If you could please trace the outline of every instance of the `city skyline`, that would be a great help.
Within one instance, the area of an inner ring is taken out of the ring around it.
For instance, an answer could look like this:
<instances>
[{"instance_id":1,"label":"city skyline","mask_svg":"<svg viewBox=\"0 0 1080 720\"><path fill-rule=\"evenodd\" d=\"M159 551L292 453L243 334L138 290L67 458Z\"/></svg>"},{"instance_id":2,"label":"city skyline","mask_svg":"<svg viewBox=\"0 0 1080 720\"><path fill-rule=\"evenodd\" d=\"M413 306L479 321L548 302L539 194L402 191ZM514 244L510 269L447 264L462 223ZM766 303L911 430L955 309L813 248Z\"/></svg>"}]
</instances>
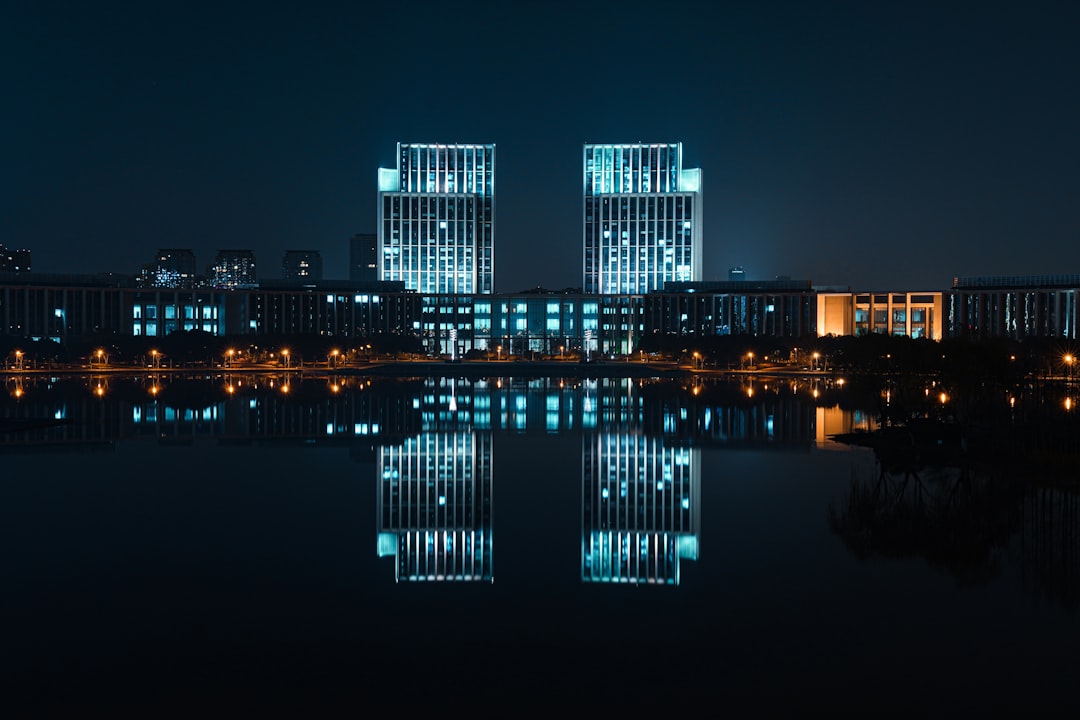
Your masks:
<instances>
[{"instance_id":1,"label":"city skyline","mask_svg":"<svg viewBox=\"0 0 1080 720\"><path fill-rule=\"evenodd\" d=\"M350 238L377 230L377 168L394 166L397 142L485 142L499 148L495 291L581 286L582 146L592 143L681 142L686 164L709 176L703 199L702 279L724 279L731 267L743 267L748 279L791 277L857 289L945 289L954 276L1037 275L1080 268L1080 212L1077 208L1080 103L1073 93L1080 53L1070 34L1078 13L1069 3L988 4L972 14L960 5L756 3L753 8L684 3L663 7L630 2L584 6L480 3L466 14L451 6L420 2L406 21L391 6L340 11L321 6L265 7L257 14L200 4L167 9L124 3L20 7L5 11L4 64L10 111L0 120L6 169L0 189L0 243L32 251L35 272L135 272L161 248L192 248L202 269L220 248L252 248L261 268L276 268L288 248L319 250L327 279L348 279ZM405 53L394 29L407 21L410 40Z\"/></svg>"}]
</instances>

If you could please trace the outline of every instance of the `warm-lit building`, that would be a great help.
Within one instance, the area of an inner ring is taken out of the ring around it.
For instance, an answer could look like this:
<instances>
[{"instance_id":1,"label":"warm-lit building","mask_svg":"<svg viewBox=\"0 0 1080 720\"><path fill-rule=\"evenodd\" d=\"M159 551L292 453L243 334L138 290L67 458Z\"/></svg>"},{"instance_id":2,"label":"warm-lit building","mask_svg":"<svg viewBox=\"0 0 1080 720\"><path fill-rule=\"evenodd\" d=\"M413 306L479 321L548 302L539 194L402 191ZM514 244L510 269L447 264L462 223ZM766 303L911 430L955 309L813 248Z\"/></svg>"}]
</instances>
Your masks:
<instances>
[{"instance_id":1,"label":"warm-lit building","mask_svg":"<svg viewBox=\"0 0 1080 720\"><path fill-rule=\"evenodd\" d=\"M491 144L414 144L398 143L396 169L379 168L378 181L378 260L380 280L404 282L406 289L424 293L455 293L486 294L494 291L495 201L495 146Z\"/></svg>"},{"instance_id":2,"label":"warm-lit building","mask_svg":"<svg viewBox=\"0 0 1080 720\"><path fill-rule=\"evenodd\" d=\"M666 446L663 439L635 433L603 433L585 436L583 442L581 578L583 582L677 585L680 579L680 562L684 559L697 560L700 507L700 450L690 447Z\"/></svg>"},{"instance_id":3,"label":"warm-lit building","mask_svg":"<svg viewBox=\"0 0 1080 720\"><path fill-rule=\"evenodd\" d=\"M895 292L818 292L817 297L817 334L821 336L830 335L842 336L849 335L859 336L873 333L939 340L944 336L945 317L942 292Z\"/></svg>"},{"instance_id":4,"label":"warm-lit building","mask_svg":"<svg viewBox=\"0 0 1080 720\"><path fill-rule=\"evenodd\" d=\"M641 294L662 289L668 281L693 281L702 279L702 174L700 169L683 169L681 143L585 144L583 155L584 205L583 228L583 288L586 293L617 294Z\"/></svg>"}]
</instances>

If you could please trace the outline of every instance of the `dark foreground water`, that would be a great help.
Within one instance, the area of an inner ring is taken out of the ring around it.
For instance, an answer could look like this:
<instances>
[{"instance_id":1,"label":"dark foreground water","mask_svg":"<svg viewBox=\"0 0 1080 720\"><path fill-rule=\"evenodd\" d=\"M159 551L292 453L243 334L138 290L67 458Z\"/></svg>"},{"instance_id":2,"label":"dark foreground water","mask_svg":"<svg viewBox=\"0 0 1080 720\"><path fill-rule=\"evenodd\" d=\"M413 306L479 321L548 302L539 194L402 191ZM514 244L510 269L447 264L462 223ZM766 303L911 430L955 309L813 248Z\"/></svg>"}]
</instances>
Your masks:
<instances>
[{"instance_id":1,"label":"dark foreground water","mask_svg":"<svg viewBox=\"0 0 1080 720\"><path fill-rule=\"evenodd\" d=\"M1080 649L1080 510L1070 492L1017 483L1001 472L932 468L886 473L870 450L831 443L827 435L872 423L871 411L843 408L790 381L754 385L547 379L367 381L307 380L228 378L185 384L112 378L97 395L93 380L39 382L2 406L7 418L62 419L59 428L12 431L0 436L0 608L5 707L34 712L112 709L140 714L293 711L307 716L370 711L517 712L539 705L600 710L653 703L725 713L899 710L943 715L1076 709Z\"/></svg>"}]
</instances>

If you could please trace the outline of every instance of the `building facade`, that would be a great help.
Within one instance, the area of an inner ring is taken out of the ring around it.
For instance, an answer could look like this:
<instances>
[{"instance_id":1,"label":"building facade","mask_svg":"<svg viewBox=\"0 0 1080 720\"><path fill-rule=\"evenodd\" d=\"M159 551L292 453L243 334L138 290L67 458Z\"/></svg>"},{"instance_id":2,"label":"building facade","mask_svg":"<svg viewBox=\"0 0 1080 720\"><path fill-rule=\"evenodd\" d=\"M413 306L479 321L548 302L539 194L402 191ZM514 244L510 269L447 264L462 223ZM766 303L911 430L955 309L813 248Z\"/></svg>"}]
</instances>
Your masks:
<instances>
[{"instance_id":1,"label":"building facade","mask_svg":"<svg viewBox=\"0 0 1080 720\"><path fill-rule=\"evenodd\" d=\"M948 294L948 331L951 336L976 338L1001 337L1017 340L1028 338L1059 338L1073 340L1077 339L1078 301L1080 294L1080 275L1044 275L1040 276L1006 276L954 278L952 290Z\"/></svg>"},{"instance_id":2,"label":"building facade","mask_svg":"<svg viewBox=\"0 0 1080 720\"><path fill-rule=\"evenodd\" d=\"M649 144L585 144L583 155L583 288L586 293L615 294L641 294L662 289L668 281L693 281L702 279L702 170L682 168L682 143Z\"/></svg>"},{"instance_id":3,"label":"building facade","mask_svg":"<svg viewBox=\"0 0 1080 720\"><path fill-rule=\"evenodd\" d=\"M379 168L378 227L378 276L381 281L404 281L406 289L423 293L453 293L486 294L494 291L495 211L495 146L491 144L399 144L397 148L397 167L393 169Z\"/></svg>"}]
</instances>

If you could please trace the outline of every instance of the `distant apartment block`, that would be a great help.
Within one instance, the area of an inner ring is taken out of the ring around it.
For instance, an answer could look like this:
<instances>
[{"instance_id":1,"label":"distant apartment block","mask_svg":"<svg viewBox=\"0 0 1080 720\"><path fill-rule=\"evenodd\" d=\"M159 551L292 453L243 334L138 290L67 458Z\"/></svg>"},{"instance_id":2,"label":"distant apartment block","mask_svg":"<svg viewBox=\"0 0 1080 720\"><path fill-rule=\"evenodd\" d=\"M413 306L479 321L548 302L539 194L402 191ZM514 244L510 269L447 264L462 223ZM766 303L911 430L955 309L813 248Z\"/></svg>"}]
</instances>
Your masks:
<instances>
[{"instance_id":1,"label":"distant apartment block","mask_svg":"<svg viewBox=\"0 0 1080 720\"><path fill-rule=\"evenodd\" d=\"M945 334L944 296L943 292L822 292L817 294L817 335L852 335L859 336L873 333L940 340Z\"/></svg>"},{"instance_id":2,"label":"distant apartment block","mask_svg":"<svg viewBox=\"0 0 1080 720\"><path fill-rule=\"evenodd\" d=\"M321 255L318 250L286 250L282 262L282 278L287 280L316 281L322 280L323 272L323 265Z\"/></svg>"},{"instance_id":3,"label":"distant apartment block","mask_svg":"<svg viewBox=\"0 0 1080 720\"><path fill-rule=\"evenodd\" d=\"M379 276L378 253L378 235L374 233L361 233L351 236L349 244L349 280L356 282L372 282L378 280Z\"/></svg>"},{"instance_id":4,"label":"distant apartment block","mask_svg":"<svg viewBox=\"0 0 1080 720\"><path fill-rule=\"evenodd\" d=\"M158 249L154 261L143 266L141 273L137 280L139 285L145 287L168 288L191 288L197 284L196 267L196 257L194 251L190 249Z\"/></svg>"},{"instance_id":5,"label":"distant apartment block","mask_svg":"<svg viewBox=\"0 0 1080 720\"><path fill-rule=\"evenodd\" d=\"M625 293L646 293L662 289L668 281L694 281L702 279L702 170L682 168L682 143L655 143L651 144L585 144L583 155L584 207L583 228L583 288L586 293L614 294Z\"/></svg>"},{"instance_id":6,"label":"distant apartment block","mask_svg":"<svg viewBox=\"0 0 1080 720\"><path fill-rule=\"evenodd\" d=\"M31 272L31 251L27 249L9 249L0 243L0 272L19 273L27 273Z\"/></svg>"},{"instance_id":7,"label":"distant apartment block","mask_svg":"<svg viewBox=\"0 0 1080 720\"><path fill-rule=\"evenodd\" d=\"M380 168L378 187L378 260L380 281L404 281L406 289L424 293L492 293L494 288L495 204L495 146L491 144L414 144L398 143L397 168Z\"/></svg>"},{"instance_id":8,"label":"distant apartment block","mask_svg":"<svg viewBox=\"0 0 1080 720\"><path fill-rule=\"evenodd\" d=\"M250 250L242 249L225 249L219 251L209 273L213 287L217 289L240 289L257 287L256 265L254 253Z\"/></svg>"},{"instance_id":9,"label":"distant apartment block","mask_svg":"<svg viewBox=\"0 0 1080 720\"><path fill-rule=\"evenodd\" d=\"M414 437L408 437L399 445L383 444L378 456L378 520L377 552L380 557L395 557L395 581L493 581L492 506L493 471L491 434L463 430L444 432L424 432ZM439 394L451 391L440 387Z\"/></svg>"}]
</instances>

